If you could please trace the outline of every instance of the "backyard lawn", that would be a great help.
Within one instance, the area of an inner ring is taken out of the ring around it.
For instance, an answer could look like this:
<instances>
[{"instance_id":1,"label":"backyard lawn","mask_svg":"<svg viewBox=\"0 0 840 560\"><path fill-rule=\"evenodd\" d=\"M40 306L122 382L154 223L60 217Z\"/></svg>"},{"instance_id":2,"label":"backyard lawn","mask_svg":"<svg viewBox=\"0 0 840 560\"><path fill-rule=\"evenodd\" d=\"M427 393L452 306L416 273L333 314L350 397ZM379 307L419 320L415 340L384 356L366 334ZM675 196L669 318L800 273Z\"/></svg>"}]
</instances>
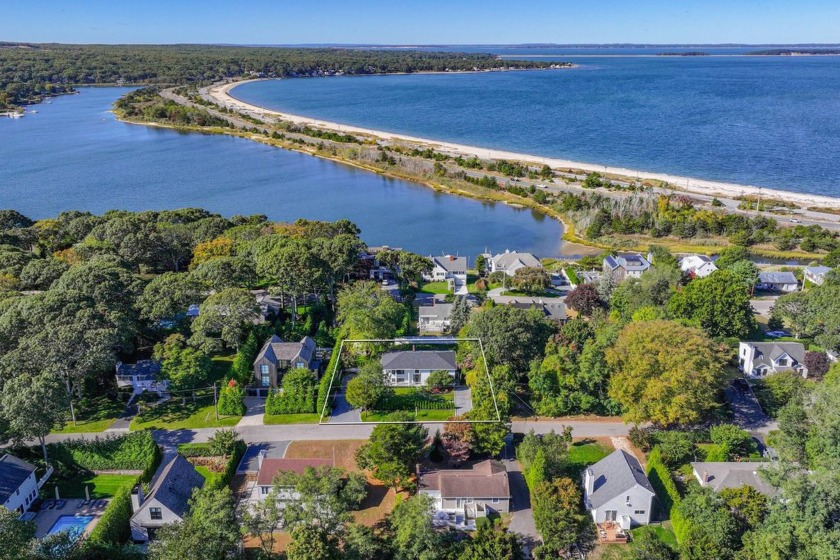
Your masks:
<instances>
[{"instance_id":1,"label":"backyard lawn","mask_svg":"<svg viewBox=\"0 0 840 560\"><path fill-rule=\"evenodd\" d=\"M53 433L91 433L104 431L117 419L124 409L124 403L119 400L103 396L85 401L74 403L77 421L75 427L72 422L68 411L65 427L53 431Z\"/></svg>"},{"instance_id":2,"label":"backyard lawn","mask_svg":"<svg viewBox=\"0 0 840 560\"><path fill-rule=\"evenodd\" d=\"M584 468L599 461L614 451L610 445L590 439L585 439L573 443L569 448L567 470L568 468L570 477L577 477Z\"/></svg>"},{"instance_id":3,"label":"backyard lawn","mask_svg":"<svg viewBox=\"0 0 840 560\"><path fill-rule=\"evenodd\" d=\"M165 429L169 430L182 429L211 428L236 426L242 416L221 416L217 421L212 397L203 397L197 398L195 404L190 397L184 401L180 398L174 398L164 403L149 408L140 414L130 424L130 430L155 429Z\"/></svg>"},{"instance_id":4,"label":"backyard lawn","mask_svg":"<svg viewBox=\"0 0 840 560\"><path fill-rule=\"evenodd\" d=\"M118 490L127 485L131 485L138 479L137 475L107 474L98 475L97 474L82 475L69 479L61 479L56 476L52 477L44 486L41 492L44 499L55 499L55 486L58 486L59 494L62 499L85 499L85 486L89 487L90 499L103 499L113 497Z\"/></svg>"},{"instance_id":5,"label":"backyard lawn","mask_svg":"<svg viewBox=\"0 0 840 560\"><path fill-rule=\"evenodd\" d=\"M318 423L320 419L320 414L316 413L304 413L302 414L284 414L272 415L266 414L264 417L264 424L268 425L287 424L299 424Z\"/></svg>"}]
</instances>

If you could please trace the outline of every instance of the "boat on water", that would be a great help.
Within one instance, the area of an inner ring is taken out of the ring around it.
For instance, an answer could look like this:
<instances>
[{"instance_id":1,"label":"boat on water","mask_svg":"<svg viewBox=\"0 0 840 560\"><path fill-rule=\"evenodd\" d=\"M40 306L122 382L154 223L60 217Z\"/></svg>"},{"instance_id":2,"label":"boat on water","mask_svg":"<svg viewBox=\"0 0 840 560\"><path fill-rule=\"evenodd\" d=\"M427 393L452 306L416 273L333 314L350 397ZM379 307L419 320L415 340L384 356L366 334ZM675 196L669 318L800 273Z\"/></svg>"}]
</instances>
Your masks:
<instances>
[{"instance_id":1,"label":"boat on water","mask_svg":"<svg viewBox=\"0 0 840 560\"><path fill-rule=\"evenodd\" d=\"M16 119L23 118L24 116L24 114L22 113L12 112L7 115L11 118Z\"/></svg>"},{"instance_id":2,"label":"boat on water","mask_svg":"<svg viewBox=\"0 0 840 560\"><path fill-rule=\"evenodd\" d=\"M38 113L38 111L33 109L29 111L29 113L34 114Z\"/></svg>"}]
</instances>

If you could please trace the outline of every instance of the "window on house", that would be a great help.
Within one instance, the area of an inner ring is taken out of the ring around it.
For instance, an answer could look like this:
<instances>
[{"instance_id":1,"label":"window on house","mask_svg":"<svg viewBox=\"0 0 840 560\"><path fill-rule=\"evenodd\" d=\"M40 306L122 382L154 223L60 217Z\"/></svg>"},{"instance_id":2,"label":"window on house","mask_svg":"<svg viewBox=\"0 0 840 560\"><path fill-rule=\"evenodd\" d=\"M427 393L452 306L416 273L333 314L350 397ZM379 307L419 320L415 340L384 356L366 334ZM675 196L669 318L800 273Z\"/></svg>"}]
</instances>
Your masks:
<instances>
[{"instance_id":1,"label":"window on house","mask_svg":"<svg viewBox=\"0 0 840 560\"><path fill-rule=\"evenodd\" d=\"M499 503L499 498L492 498L492 503L497 504L495 503Z\"/></svg>"},{"instance_id":2,"label":"window on house","mask_svg":"<svg viewBox=\"0 0 840 560\"><path fill-rule=\"evenodd\" d=\"M264 494L264 495L269 493L270 489L270 487L266 486L261 486L261 493Z\"/></svg>"},{"instance_id":3,"label":"window on house","mask_svg":"<svg viewBox=\"0 0 840 560\"><path fill-rule=\"evenodd\" d=\"M260 373L264 375L269 373L269 366L266 364L261 364L260 367Z\"/></svg>"},{"instance_id":4,"label":"window on house","mask_svg":"<svg viewBox=\"0 0 840 560\"><path fill-rule=\"evenodd\" d=\"M645 510L635 510L634 513L634 515L643 515L645 514Z\"/></svg>"},{"instance_id":5,"label":"window on house","mask_svg":"<svg viewBox=\"0 0 840 560\"><path fill-rule=\"evenodd\" d=\"M296 368L303 368L305 367L305 363L302 361L298 361L296 364Z\"/></svg>"},{"instance_id":6,"label":"window on house","mask_svg":"<svg viewBox=\"0 0 840 560\"><path fill-rule=\"evenodd\" d=\"M261 376L261 385L264 387L268 387L270 384L270 375L267 373L263 373Z\"/></svg>"},{"instance_id":7,"label":"window on house","mask_svg":"<svg viewBox=\"0 0 840 560\"><path fill-rule=\"evenodd\" d=\"M151 520L162 520L162 512L161 508L153 507L148 509L150 510L149 511Z\"/></svg>"}]
</instances>

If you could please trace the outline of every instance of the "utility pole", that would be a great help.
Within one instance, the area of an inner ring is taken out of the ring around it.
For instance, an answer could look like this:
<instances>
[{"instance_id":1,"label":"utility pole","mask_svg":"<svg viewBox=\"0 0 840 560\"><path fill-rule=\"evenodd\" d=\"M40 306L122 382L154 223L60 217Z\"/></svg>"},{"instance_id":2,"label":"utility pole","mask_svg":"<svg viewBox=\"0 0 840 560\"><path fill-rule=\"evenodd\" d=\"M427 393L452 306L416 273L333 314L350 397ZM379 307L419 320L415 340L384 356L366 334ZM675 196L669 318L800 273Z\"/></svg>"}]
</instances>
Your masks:
<instances>
[{"instance_id":1,"label":"utility pole","mask_svg":"<svg viewBox=\"0 0 840 560\"><path fill-rule=\"evenodd\" d=\"M215 415L217 422L219 419L218 403L217 394L217 389L215 381L213 384L214 400L214 405Z\"/></svg>"}]
</instances>

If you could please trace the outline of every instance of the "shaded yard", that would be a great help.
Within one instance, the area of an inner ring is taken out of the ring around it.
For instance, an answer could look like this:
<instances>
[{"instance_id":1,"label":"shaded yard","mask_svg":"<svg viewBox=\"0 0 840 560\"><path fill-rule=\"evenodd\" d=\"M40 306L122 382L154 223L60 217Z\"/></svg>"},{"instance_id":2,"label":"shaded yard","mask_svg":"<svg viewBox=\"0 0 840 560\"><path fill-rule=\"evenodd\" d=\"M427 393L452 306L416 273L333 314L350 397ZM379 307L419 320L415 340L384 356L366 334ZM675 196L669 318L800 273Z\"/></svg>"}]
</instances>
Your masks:
<instances>
[{"instance_id":1,"label":"shaded yard","mask_svg":"<svg viewBox=\"0 0 840 560\"><path fill-rule=\"evenodd\" d=\"M159 405L153 406L142 412L130 424L130 430L153 429L168 429L166 430L224 427L236 426L242 416L221 416L216 420L212 395L199 397L194 401L191 397L184 400L180 398L174 398Z\"/></svg>"},{"instance_id":2,"label":"shaded yard","mask_svg":"<svg viewBox=\"0 0 840 560\"><path fill-rule=\"evenodd\" d=\"M88 433L101 432L108 428L120 415L125 408L125 404L120 399L112 399L105 396L101 396L74 403L77 421L75 427L72 423L68 409L67 413L66 424L62 429L52 431L54 433Z\"/></svg>"}]
</instances>

